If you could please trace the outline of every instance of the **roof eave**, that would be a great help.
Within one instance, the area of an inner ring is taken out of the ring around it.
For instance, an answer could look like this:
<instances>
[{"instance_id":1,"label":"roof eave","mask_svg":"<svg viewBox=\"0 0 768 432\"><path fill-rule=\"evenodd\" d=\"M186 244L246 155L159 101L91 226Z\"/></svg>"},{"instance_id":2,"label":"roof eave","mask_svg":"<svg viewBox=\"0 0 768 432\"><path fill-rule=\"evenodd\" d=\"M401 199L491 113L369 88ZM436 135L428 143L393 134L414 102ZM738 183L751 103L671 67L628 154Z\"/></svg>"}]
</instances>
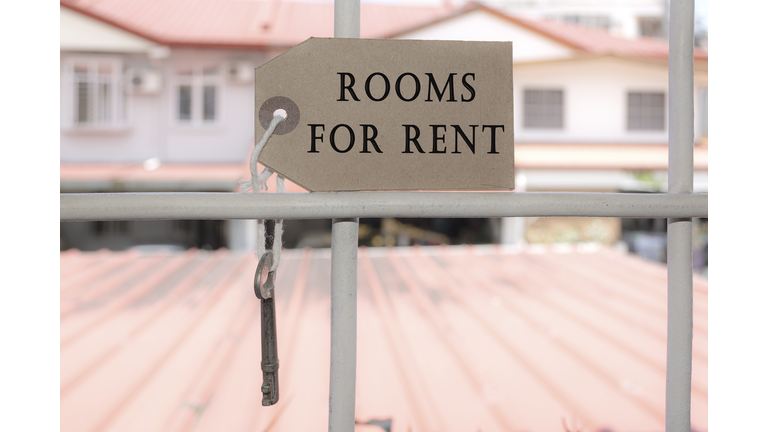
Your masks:
<instances>
[{"instance_id":1,"label":"roof eave","mask_svg":"<svg viewBox=\"0 0 768 432\"><path fill-rule=\"evenodd\" d=\"M222 49L233 49L248 50L257 49L261 50L278 49L288 49L301 42L291 43L269 43L257 42L253 43L243 42L213 42L191 41L177 41L167 43L167 46L174 48L199 48Z\"/></svg>"}]
</instances>

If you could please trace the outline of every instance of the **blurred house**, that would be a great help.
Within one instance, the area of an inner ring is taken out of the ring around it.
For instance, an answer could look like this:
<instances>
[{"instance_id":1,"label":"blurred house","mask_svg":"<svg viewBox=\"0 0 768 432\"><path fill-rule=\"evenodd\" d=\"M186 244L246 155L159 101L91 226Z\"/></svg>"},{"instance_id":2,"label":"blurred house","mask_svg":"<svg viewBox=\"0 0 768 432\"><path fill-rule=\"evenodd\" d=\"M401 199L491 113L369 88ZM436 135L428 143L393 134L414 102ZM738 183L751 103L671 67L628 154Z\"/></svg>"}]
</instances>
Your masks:
<instances>
[{"instance_id":1,"label":"blurred house","mask_svg":"<svg viewBox=\"0 0 768 432\"><path fill-rule=\"evenodd\" d=\"M201 0L192 3L176 0L65 0L61 2L61 130L62 192L170 190L232 191L246 174L246 162L253 142L252 69L310 36L332 37L333 3L311 2ZM665 41L617 31L593 26L542 9L537 16L560 19L527 18L471 2L461 6L410 6L363 3L361 21L362 37L379 38L514 41L515 153L518 190L541 191L656 192L666 191L667 152L668 48ZM446 235L456 242L553 242L596 241L611 243L633 231L664 231L664 220L627 220L622 228L619 219L559 220L549 218L536 221L493 220L476 227L457 221L408 221L400 230L385 234L383 221L369 221L370 241L398 238L401 245L419 241L403 233L416 228ZM707 53L695 50L695 192L707 192ZM248 222L207 222L196 230L220 234L216 244L235 247L249 228ZM295 245L323 244L325 225L319 224L313 238L295 239ZM203 234L180 233L191 239L185 245L216 248L199 240ZM217 164L219 173L229 170L227 181L196 164ZM75 244L85 237L69 236L71 246L90 248ZM82 234L96 230L93 224L79 228ZM131 221L122 230L140 227ZM128 176L123 168L139 174Z\"/></svg>"},{"instance_id":2,"label":"blurred house","mask_svg":"<svg viewBox=\"0 0 768 432\"><path fill-rule=\"evenodd\" d=\"M667 122L668 86L668 41L635 35L631 38L618 36L613 32L583 25L509 15L481 4L471 4L445 16L394 35L404 39L452 39L486 41L514 41L515 141L515 166L518 190L539 191L664 192L667 188L668 128ZM666 261L666 220L598 218L577 219L544 218L524 220L503 220L495 226L496 240L504 243L525 241L538 243L594 241L610 244L622 238L631 250L658 261ZM694 53L694 141L694 192L708 192L707 87L707 52L697 48ZM706 221L697 221L699 237L706 240ZM706 241L699 243L697 255L705 255ZM706 259L701 257L700 267L704 267Z\"/></svg>"}]
</instances>

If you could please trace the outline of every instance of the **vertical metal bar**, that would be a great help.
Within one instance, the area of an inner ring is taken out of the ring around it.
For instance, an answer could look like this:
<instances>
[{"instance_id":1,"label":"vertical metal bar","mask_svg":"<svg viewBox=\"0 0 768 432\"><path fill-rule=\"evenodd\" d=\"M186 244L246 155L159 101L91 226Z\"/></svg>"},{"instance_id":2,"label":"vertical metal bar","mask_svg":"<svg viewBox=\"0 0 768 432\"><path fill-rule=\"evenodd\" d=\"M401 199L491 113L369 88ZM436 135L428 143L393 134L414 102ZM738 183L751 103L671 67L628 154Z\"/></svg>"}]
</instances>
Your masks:
<instances>
[{"instance_id":1,"label":"vertical metal bar","mask_svg":"<svg viewBox=\"0 0 768 432\"><path fill-rule=\"evenodd\" d=\"M335 219L333 220L332 235L331 302L331 356L329 410L329 432L352 432L354 427L356 370L357 278L357 253L359 218Z\"/></svg>"},{"instance_id":2,"label":"vertical metal bar","mask_svg":"<svg viewBox=\"0 0 768 432\"><path fill-rule=\"evenodd\" d=\"M690 432L691 385L693 320L692 265L692 218L669 218L668 224L668 297L667 366L666 401L666 432ZM670 7L669 50L669 194L692 194L693 186L693 40L694 0L672 0Z\"/></svg>"},{"instance_id":3,"label":"vertical metal bar","mask_svg":"<svg viewBox=\"0 0 768 432\"><path fill-rule=\"evenodd\" d=\"M359 218L333 218L332 223L331 316L331 356L329 406L329 432L353 432L355 420L356 355L357 313L357 255ZM334 38L360 38L360 0L334 0Z\"/></svg>"},{"instance_id":4,"label":"vertical metal bar","mask_svg":"<svg viewBox=\"0 0 768 432\"><path fill-rule=\"evenodd\" d=\"M360 38L360 0L334 0L334 38Z\"/></svg>"},{"instance_id":5,"label":"vertical metal bar","mask_svg":"<svg viewBox=\"0 0 768 432\"><path fill-rule=\"evenodd\" d=\"M671 16L669 50L669 181L669 193L675 194L686 193L692 193L693 179L693 73L693 19L694 7L693 0L673 0L671 6Z\"/></svg>"}]
</instances>

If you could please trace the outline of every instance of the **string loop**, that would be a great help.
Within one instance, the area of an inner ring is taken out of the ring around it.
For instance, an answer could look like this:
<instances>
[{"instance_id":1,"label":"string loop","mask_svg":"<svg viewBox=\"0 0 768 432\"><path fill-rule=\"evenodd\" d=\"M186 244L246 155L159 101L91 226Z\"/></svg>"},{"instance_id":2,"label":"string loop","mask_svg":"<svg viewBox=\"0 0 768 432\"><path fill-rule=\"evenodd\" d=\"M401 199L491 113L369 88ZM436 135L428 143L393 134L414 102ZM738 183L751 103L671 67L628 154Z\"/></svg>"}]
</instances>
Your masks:
<instances>
[{"instance_id":1,"label":"string loop","mask_svg":"<svg viewBox=\"0 0 768 432\"><path fill-rule=\"evenodd\" d=\"M286 113L283 109L275 111L273 118L261 138L254 146L249 163L251 178L246 180L239 180L241 192L253 191L253 193L259 193L263 190L268 191L267 181L274 171L266 166L261 173L258 173L258 160L263 149L277 126L288 117ZM272 249L273 257L272 264L269 271L274 271L279 267L282 245L283 219L275 220L273 245ZM265 253L266 232L264 219L257 219L257 244L256 258L259 262ZM277 188L277 193L285 193L284 177L278 173L276 180Z\"/></svg>"}]
</instances>

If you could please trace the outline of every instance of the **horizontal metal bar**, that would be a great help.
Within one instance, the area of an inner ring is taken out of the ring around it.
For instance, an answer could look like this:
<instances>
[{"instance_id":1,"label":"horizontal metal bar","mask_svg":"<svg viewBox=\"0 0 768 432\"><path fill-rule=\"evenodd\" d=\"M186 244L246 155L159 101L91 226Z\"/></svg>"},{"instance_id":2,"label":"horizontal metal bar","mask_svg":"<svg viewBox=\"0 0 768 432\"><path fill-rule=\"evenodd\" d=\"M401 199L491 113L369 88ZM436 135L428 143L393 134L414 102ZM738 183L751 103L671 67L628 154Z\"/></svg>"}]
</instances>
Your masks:
<instances>
[{"instance_id":1,"label":"horizontal metal bar","mask_svg":"<svg viewBox=\"0 0 768 432\"><path fill-rule=\"evenodd\" d=\"M517 217L522 216L627 217L664 218L708 217L708 194L630 194L608 193L512 192L337 192L333 193L270 194L220 193L118 193L96 194L60 194L60 221L113 220L158 220L179 219L202 220L235 219L300 219L400 217L424 218L429 217Z\"/></svg>"}]
</instances>

